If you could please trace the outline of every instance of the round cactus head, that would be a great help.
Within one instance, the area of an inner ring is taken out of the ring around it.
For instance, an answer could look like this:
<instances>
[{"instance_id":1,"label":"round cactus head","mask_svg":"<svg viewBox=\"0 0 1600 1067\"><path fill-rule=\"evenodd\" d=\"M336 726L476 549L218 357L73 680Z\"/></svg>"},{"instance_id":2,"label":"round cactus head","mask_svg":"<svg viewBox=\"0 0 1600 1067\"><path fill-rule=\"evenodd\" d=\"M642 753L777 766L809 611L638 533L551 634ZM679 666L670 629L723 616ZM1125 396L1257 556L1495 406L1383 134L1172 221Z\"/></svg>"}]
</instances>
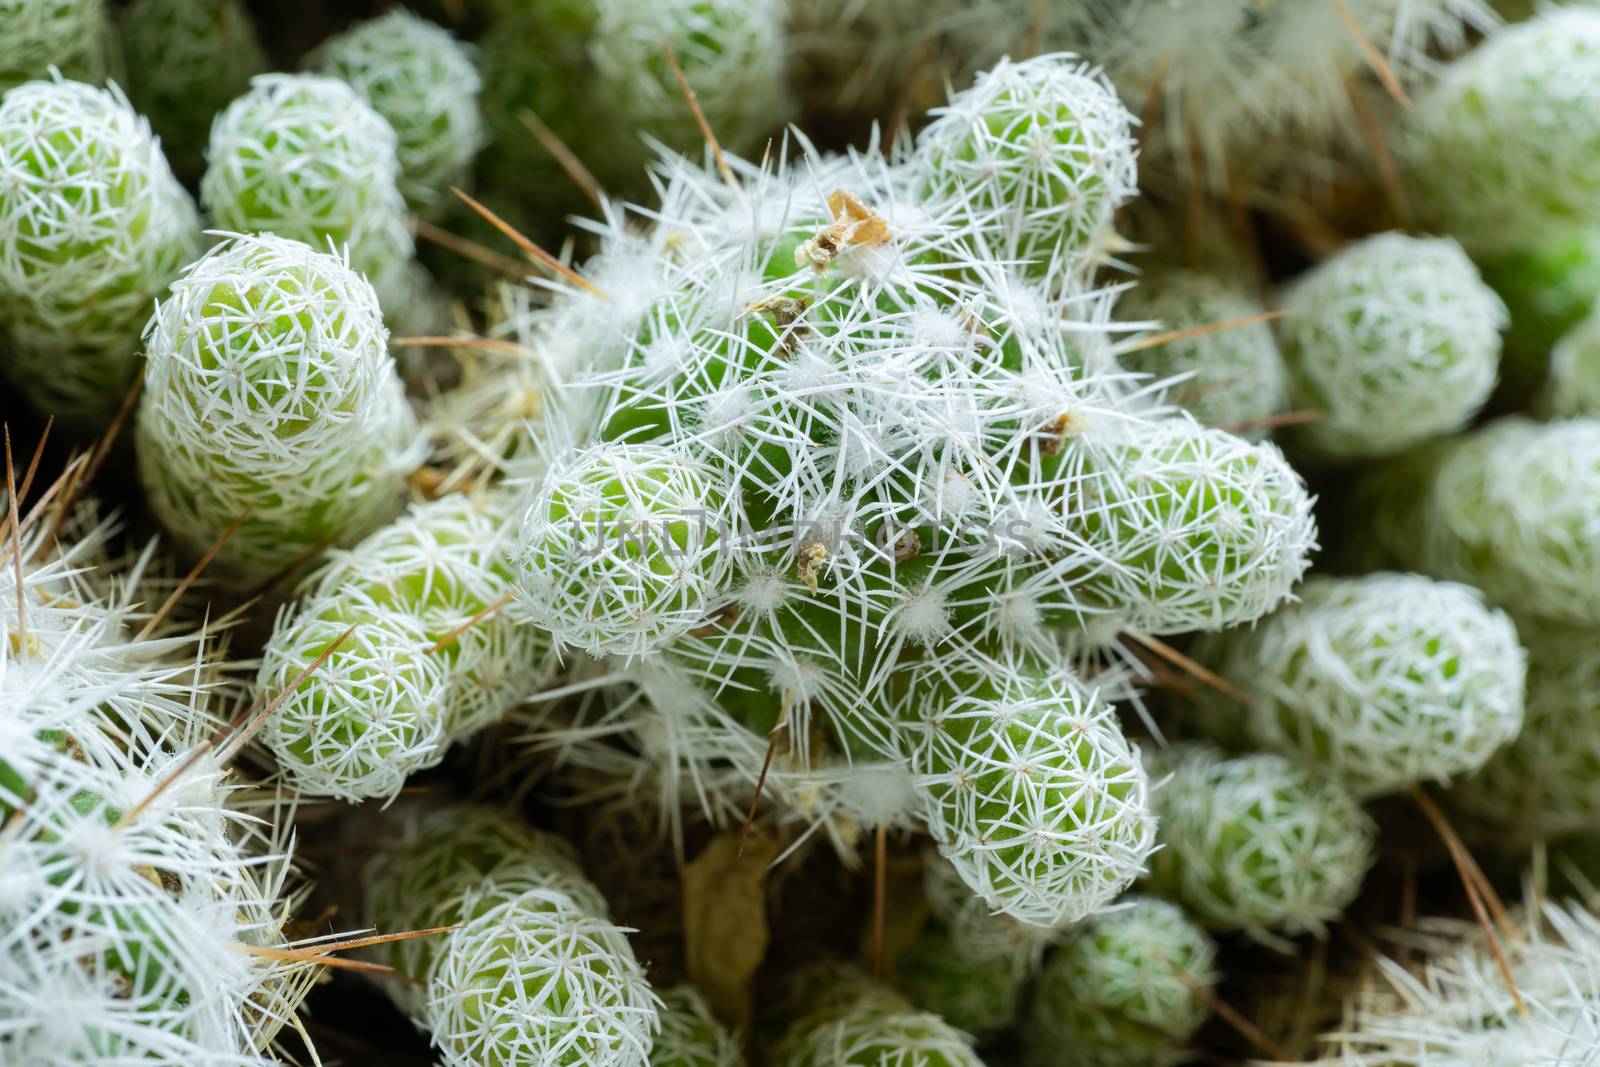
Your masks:
<instances>
[{"instance_id":1,"label":"round cactus head","mask_svg":"<svg viewBox=\"0 0 1600 1067\"><path fill-rule=\"evenodd\" d=\"M1237 430L1246 439L1260 439L1268 433L1259 424L1288 407L1288 375L1269 324L1257 323L1127 352L1117 360L1126 369L1148 376L1157 389L1153 401L1185 408L1201 425ZM1261 305L1244 288L1214 276L1180 271L1145 278L1118 301L1118 316L1127 320L1154 320L1162 329L1179 330L1245 319L1262 313Z\"/></svg>"},{"instance_id":2,"label":"round cactus head","mask_svg":"<svg viewBox=\"0 0 1600 1067\"><path fill-rule=\"evenodd\" d=\"M735 1036L714 1017L703 996L691 985L681 985L662 991L661 1030L656 1036L650 1052L649 1067L744 1067L745 1059Z\"/></svg>"},{"instance_id":3,"label":"round cactus head","mask_svg":"<svg viewBox=\"0 0 1600 1067\"><path fill-rule=\"evenodd\" d=\"M155 512L184 550L198 556L238 520L240 526L216 557L219 566L259 582L326 546L359 538L394 511L415 428L386 348L386 335L373 289L341 259L281 237L262 235L227 239L189 267L157 309L147 335L147 370L138 423L140 474Z\"/></svg>"},{"instance_id":4,"label":"round cactus head","mask_svg":"<svg viewBox=\"0 0 1600 1067\"><path fill-rule=\"evenodd\" d=\"M985 241L996 256L1025 260L1027 272L1043 276L1092 267L1097 242L1104 240L1116 209L1137 192L1133 119L1105 78L1067 56L1049 55L1017 63L1003 61L979 76L975 86L955 95L918 138L910 164L917 187L934 204L944 206Z\"/></svg>"},{"instance_id":5,"label":"round cactus head","mask_svg":"<svg viewBox=\"0 0 1600 1067\"><path fill-rule=\"evenodd\" d=\"M1160 421L1133 433L1127 444L1111 448L1099 500L1081 503L1087 539L1113 564L1093 580L1103 601L1126 614L1130 627L1154 634L1218 629L1259 618L1283 601L1308 566L1316 535L1309 496L1302 480L1272 443L1253 444L1220 430L1206 429L1187 417Z\"/></svg>"},{"instance_id":6,"label":"round cactus head","mask_svg":"<svg viewBox=\"0 0 1600 1067\"><path fill-rule=\"evenodd\" d=\"M1056 1063L1062 1049L1071 1048L1076 1061L1087 1067L1166 1067L1186 1061L1188 1041L1211 1014L1206 994L1216 983L1214 942L1180 908L1164 901L1139 896L1076 927L1045 967L1036 984L1025 1034L1031 1062L1041 1067Z\"/></svg>"},{"instance_id":7,"label":"round cactus head","mask_svg":"<svg viewBox=\"0 0 1600 1067\"><path fill-rule=\"evenodd\" d=\"M1318 411L1317 419L1295 429L1295 442L1318 456L1334 460L1390 455L1462 427L1478 413L1496 383L1506 309L1498 296L1484 284L1476 268L1454 240L1389 233L1356 242L1301 277L1287 293L1282 332L1296 406Z\"/></svg>"},{"instance_id":8,"label":"round cactus head","mask_svg":"<svg viewBox=\"0 0 1600 1067\"><path fill-rule=\"evenodd\" d=\"M447 696L444 662L429 652L430 645L419 623L397 612L362 610L353 591L339 602L276 632L266 650L259 685L263 695L274 697L295 687L263 727L263 738L285 770L307 793L351 799L395 796L410 772L437 761L444 744L445 721L440 709ZM296 687L295 682L324 653L328 657Z\"/></svg>"},{"instance_id":9,"label":"round cactus head","mask_svg":"<svg viewBox=\"0 0 1600 1067\"><path fill-rule=\"evenodd\" d=\"M1011 660L945 661L935 658L910 666L898 683L902 692L901 716L920 789L928 800L928 826L941 851L972 889L995 909L1027 924L1046 927L1076 921L1109 903L1140 874L1153 843L1154 827L1147 801L1148 782L1137 751L1123 736L1113 711L1100 696L1066 673Z\"/></svg>"},{"instance_id":10,"label":"round cactus head","mask_svg":"<svg viewBox=\"0 0 1600 1067\"><path fill-rule=\"evenodd\" d=\"M1373 859L1373 823L1346 791L1272 754L1229 758L1206 746L1191 746L1173 750L1159 764L1170 776L1154 794L1161 847L1151 860L1151 884L1160 893L1176 899L1211 927L1242 931L1269 944L1281 941L1275 934L1318 933L1354 898Z\"/></svg>"},{"instance_id":11,"label":"round cactus head","mask_svg":"<svg viewBox=\"0 0 1600 1067\"><path fill-rule=\"evenodd\" d=\"M1455 805L1514 845L1591 830L1600 811L1600 758L1590 726L1600 709L1600 661L1592 629L1523 621L1517 630L1527 649L1526 721L1514 740L1492 756L1479 773L1456 782L1450 794Z\"/></svg>"},{"instance_id":12,"label":"round cactus head","mask_svg":"<svg viewBox=\"0 0 1600 1067\"><path fill-rule=\"evenodd\" d=\"M153 301L199 249L199 220L192 201L173 176L154 137L119 92L56 79L19 85L0 98L0 325L9 341L6 370L18 389L43 412L96 426L110 417L132 383L137 369L138 340Z\"/></svg>"},{"instance_id":13,"label":"round cactus head","mask_svg":"<svg viewBox=\"0 0 1600 1067\"><path fill-rule=\"evenodd\" d=\"M250 90L227 107L213 124L200 198L220 227L239 232L265 231L301 241L319 250L342 248L359 271L377 279L410 258L412 245L398 184L397 138L392 126L343 80L307 74L265 74L252 79Z\"/></svg>"},{"instance_id":14,"label":"round cactus head","mask_svg":"<svg viewBox=\"0 0 1600 1067\"><path fill-rule=\"evenodd\" d=\"M1379 573L1351 579L1315 578L1300 589L1301 602L1285 607L1253 628L1224 632L1202 656L1252 699L1245 709L1231 701L1215 700L1215 718L1245 719L1251 741L1329 775L1360 796L1377 795L1426 781L1445 781L1478 768L1522 729L1525 659L1513 624L1468 587L1407 574Z\"/></svg>"},{"instance_id":15,"label":"round cactus head","mask_svg":"<svg viewBox=\"0 0 1600 1067\"><path fill-rule=\"evenodd\" d=\"M1589 208L1600 191L1600 171L1593 162L1600 147L1600 128L1596 119L1600 88L1595 59L1600 53L1600 13L1582 5L1554 7L1490 37L1473 52L1449 65L1408 117L1411 171L1424 194L1419 200L1443 228L1462 235L1473 247L1493 248L1527 242L1532 236L1558 234L1590 216Z\"/></svg>"},{"instance_id":16,"label":"round cactus head","mask_svg":"<svg viewBox=\"0 0 1600 1067\"><path fill-rule=\"evenodd\" d=\"M115 38L105 0L0 0L0 39L7 43L0 61L0 93L31 79L46 77L53 66L66 77L97 85L105 80L111 66Z\"/></svg>"},{"instance_id":17,"label":"round cactus head","mask_svg":"<svg viewBox=\"0 0 1600 1067\"><path fill-rule=\"evenodd\" d=\"M310 68L349 83L396 131L400 189L409 204L422 209L437 206L445 199L452 185L463 185L472 160L484 138L477 97L481 82L470 51L442 28L403 10L397 10L356 26L324 42L306 62Z\"/></svg>"},{"instance_id":18,"label":"round cactus head","mask_svg":"<svg viewBox=\"0 0 1600 1067\"><path fill-rule=\"evenodd\" d=\"M250 15L241 0L137 0L123 11L120 24L128 77L128 94L162 139L162 144L180 174L197 176L205 169L203 156L213 118L235 98L247 90L250 78L268 68L268 61Z\"/></svg>"},{"instance_id":19,"label":"round cactus head","mask_svg":"<svg viewBox=\"0 0 1600 1067\"><path fill-rule=\"evenodd\" d=\"M523 518L516 564L526 612L559 641L597 655L608 653L638 655L662 646L705 620L711 596L719 590L727 569L729 547L717 538L725 497L713 474L682 451L658 445L611 442L590 446L553 468L528 503Z\"/></svg>"}]
</instances>

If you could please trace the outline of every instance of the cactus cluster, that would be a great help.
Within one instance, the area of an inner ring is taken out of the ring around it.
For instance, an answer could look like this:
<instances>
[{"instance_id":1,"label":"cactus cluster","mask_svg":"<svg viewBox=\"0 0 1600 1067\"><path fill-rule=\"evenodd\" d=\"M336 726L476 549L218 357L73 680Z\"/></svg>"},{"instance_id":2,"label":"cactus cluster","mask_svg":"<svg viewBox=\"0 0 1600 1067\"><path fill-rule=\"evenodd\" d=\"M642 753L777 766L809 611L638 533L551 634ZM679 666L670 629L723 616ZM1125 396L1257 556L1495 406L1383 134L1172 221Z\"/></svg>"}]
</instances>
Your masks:
<instances>
[{"instance_id":1,"label":"cactus cluster","mask_svg":"<svg viewBox=\"0 0 1600 1067\"><path fill-rule=\"evenodd\" d=\"M566 1067L1158 1067L1318 1054L1369 1067L1582 1063L1599 1043L1593 907L1548 896L1580 881L1600 815L1600 382L1592 9L1448 0L928 0L454 0L380 12L343 0L282 12L248 0L0 0L0 449L0 1063L233 1067L326 1060L321 1034L373 1061ZM332 967L366 973L416 1029L385 1013ZM336 941L324 915L364 928Z\"/></svg>"}]
</instances>

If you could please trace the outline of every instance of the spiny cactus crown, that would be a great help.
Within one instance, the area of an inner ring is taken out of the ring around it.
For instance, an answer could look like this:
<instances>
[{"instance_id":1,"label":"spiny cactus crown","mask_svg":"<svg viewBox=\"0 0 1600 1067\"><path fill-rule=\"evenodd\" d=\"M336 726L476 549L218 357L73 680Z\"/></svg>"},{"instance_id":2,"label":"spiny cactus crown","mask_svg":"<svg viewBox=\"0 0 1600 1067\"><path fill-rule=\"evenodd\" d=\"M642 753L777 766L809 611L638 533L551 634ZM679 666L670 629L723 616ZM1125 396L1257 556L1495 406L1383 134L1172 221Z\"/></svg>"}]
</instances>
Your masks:
<instances>
[{"instance_id":1,"label":"spiny cactus crown","mask_svg":"<svg viewBox=\"0 0 1600 1067\"><path fill-rule=\"evenodd\" d=\"M411 205L424 209L441 203L452 185L463 185L472 160L485 137L477 102L481 82L470 51L442 28L403 10L395 10L329 39L307 58L307 67L349 83L396 132L400 190Z\"/></svg>"},{"instance_id":2,"label":"spiny cactus crown","mask_svg":"<svg viewBox=\"0 0 1600 1067\"><path fill-rule=\"evenodd\" d=\"M1046 965L1035 986L1026 1035L1031 1062L1043 1067L1056 1063L1062 1049L1069 1049L1083 1067L1171 1067L1188 1059L1187 1043L1211 1013L1206 995L1216 983L1214 941L1174 904L1139 896L1076 927Z\"/></svg>"},{"instance_id":3,"label":"spiny cactus crown","mask_svg":"<svg viewBox=\"0 0 1600 1067\"><path fill-rule=\"evenodd\" d=\"M389 950L402 972L423 981L423 989L403 990L399 982L391 987L418 1024L430 1032L446 1067L543 1063L591 1067L633 1067L646 1061L658 1023L659 1004L632 953L625 933L606 918L604 901L582 875L570 850L559 840L522 827L508 816L483 809L449 807L404 816L394 841L369 862L366 879L368 920L390 929L460 926L442 937L400 943Z\"/></svg>"},{"instance_id":4,"label":"spiny cactus crown","mask_svg":"<svg viewBox=\"0 0 1600 1067\"><path fill-rule=\"evenodd\" d=\"M19 85L0 98L0 318L9 341L7 374L41 411L96 425L114 412L136 375L138 338L154 299L199 249L199 220L191 199L172 174L150 129L116 88L104 90L58 78Z\"/></svg>"},{"instance_id":5,"label":"spiny cactus crown","mask_svg":"<svg viewBox=\"0 0 1600 1067\"><path fill-rule=\"evenodd\" d=\"M1499 297L1483 283L1475 267L1454 240L1389 233L1366 239L1344 249L1297 280L1284 298L1283 349L1291 370L1294 404L1317 411L1320 417L1296 430L1295 441L1317 454L1334 459L1390 455L1428 439L1460 429L1474 417L1495 385L1506 311Z\"/></svg>"},{"instance_id":6,"label":"spiny cactus crown","mask_svg":"<svg viewBox=\"0 0 1600 1067\"><path fill-rule=\"evenodd\" d=\"M1247 719L1250 740L1332 776L1360 796L1380 794L1425 781L1445 781L1477 769L1501 746L1516 737L1523 724L1524 657L1515 628L1504 614L1486 607L1476 590L1415 575L1379 573L1351 579L1315 578L1300 588L1301 602L1285 607L1250 630L1239 629L1220 636L1201 656L1252 699L1245 709L1230 700L1216 701L1215 716Z\"/></svg>"},{"instance_id":7,"label":"spiny cactus crown","mask_svg":"<svg viewBox=\"0 0 1600 1067\"><path fill-rule=\"evenodd\" d=\"M1268 434L1266 428L1244 428L1281 412L1288 406L1288 373L1269 324L1258 323L1129 352L1117 358L1124 368L1148 376L1155 389L1152 402L1184 408L1203 425L1228 429L1238 426L1240 436L1257 441ZM1127 321L1152 320L1163 330L1180 330L1245 319L1263 313L1259 302L1241 286L1218 277L1184 270L1147 276L1118 300L1118 316Z\"/></svg>"},{"instance_id":8,"label":"spiny cactus crown","mask_svg":"<svg viewBox=\"0 0 1600 1067\"><path fill-rule=\"evenodd\" d=\"M1208 925L1225 930L1240 930L1268 944L1279 942L1275 934L1319 933L1354 898L1373 859L1374 824L1351 796L1339 787L1275 755L1261 754L1229 758L1206 746L1194 745L1170 749L1156 767L1170 776L1152 795L1159 822L1159 848L1151 860L1151 887L1179 901Z\"/></svg>"},{"instance_id":9,"label":"spiny cactus crown","mask_svg":"<svg viewBox=\"0 0 1600 1067\"><path fill-rule=\"evenodd\" d=\"M410 460L415 427L386 349L386 335L373 289L341 259L283 237L230 237L190 266L158 307L147 331L147 369L138 425L141 476L153 509L183 549L197 556L238 519L243 523L217 556L223 568L261 580L329 544L360 537L391 513Z\"/></svg>"},{"instance_id":10,"label":"spiny cactus crown","mask_svg":"<svg viewBox=\"0 0 1600 1067\"><path fill-rule=\"evenodd\" d=\"M376 282L410 258L413 245L398 184L397 138L392 126L344 81L308 74L264 74L252 79L250 90L222 111L212 127L206 172L200 186L201 201L221 228L239 232L267 231L314 246L347 248L351 264Z\"/></svg>"}]
</instances>

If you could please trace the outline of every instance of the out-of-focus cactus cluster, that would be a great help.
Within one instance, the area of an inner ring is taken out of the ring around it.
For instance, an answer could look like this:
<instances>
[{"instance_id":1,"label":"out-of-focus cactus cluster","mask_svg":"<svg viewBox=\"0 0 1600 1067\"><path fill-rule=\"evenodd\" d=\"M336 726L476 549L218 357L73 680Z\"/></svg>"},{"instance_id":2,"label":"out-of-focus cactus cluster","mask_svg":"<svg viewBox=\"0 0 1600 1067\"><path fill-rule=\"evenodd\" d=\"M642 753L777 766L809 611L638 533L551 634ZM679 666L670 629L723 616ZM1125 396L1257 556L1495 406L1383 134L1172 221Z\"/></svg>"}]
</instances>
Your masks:
<instances>
[{"instance_id":1,"label":"out-of-focus cactus cluster","mask_svg":"<svg viewBox=\"0 0 1600 1067\"><path fill-rule=\"evenodd\" d=\"M1600 129L1600 12L1469 0L650 0L475 0L277 5L251 0L0 0L0 1048L0 1063L41 1067L363 1061L478 1067L1150 1067L1259 1059L1366 1067L1584 1064L1600 1055L1600 945L1593 894L1600 826Z\"/></svg>"}]
</instances>

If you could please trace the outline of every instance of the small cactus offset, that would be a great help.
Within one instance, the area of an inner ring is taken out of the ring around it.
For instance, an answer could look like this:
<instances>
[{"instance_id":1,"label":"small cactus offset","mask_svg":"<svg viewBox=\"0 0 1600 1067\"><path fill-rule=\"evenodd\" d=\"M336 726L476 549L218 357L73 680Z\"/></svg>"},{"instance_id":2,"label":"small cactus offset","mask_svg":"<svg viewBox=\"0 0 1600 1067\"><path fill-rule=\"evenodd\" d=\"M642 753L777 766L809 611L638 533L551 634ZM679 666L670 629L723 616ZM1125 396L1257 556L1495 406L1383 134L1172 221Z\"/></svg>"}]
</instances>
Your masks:
<instances>
[{"instance_id":1,"label":"small cactus offset","mask_svg":"<svg viewBox=\"0 0 1600 1067\"><path fill-rule=\"evenodd\" d=\"M6 378L42 412L93 427L110 418L135 380L140 333L155 300L199 250L199 219L191 198L174 177L150 129L116 88L104 90L58 78L20 84L0 97L0 332L4 335Z\"/></svg>"},{"instance_id":2,"label":"small cactus offset","mask_svg":"<svg viewBox=\"0 0 1600 1067\"><path fill-rule=\"evenodd\" d=\"M1136 155L1131 116L1104 78L1066 56L1043 56L1017 65L1004 61L981 75L972 89L956 95L919 136L909 164L913 183L935 211L959 212L970 217L965 223L995 257L1020 260L1023 270L1049 278L1094 267L1094 253L1107 245L1113 213L1136 192Z\"/></svg>"},{"instance_id":3,"label":"small cactus offset","mask_svg":"<svg viewBox=\"0 0 1600 1067\"><path fill-rule=\"evenodd\" d=\"M395 984L391 990L433 1039L443 1063L452 1067L523 1063L575 1064L585 1067L624 1067L646 1063L658 1024L659 1005L621 930L607 919L605 901L582 873L571 850L558 839L519 826L515 820L486 808L447 807L403 814L394 839L368 862L366 916L386 929L457 928L438 938L401 942L387 953L400 972L421 982L417 989Z\"/></svg>"},{"instance_id":4,"label":"small cactus offset","mask_svg":"<svg viewBox=\"0 0 1600 1067\"><path fill-rule=\"evenodd\" d=\"M1216 947L1211 938L1175 905L1149 897L1137 897L1071 931L1035 983L1026 1032L1030 1063L1043 1067L1056 1063L1062 1049L1071 1048L1077 1061L1087 1067L1167 1067L1187 1060L1187 1042L1210 1015L1209 995L1216 982Z\"/></svg>"},{"instance_id":5,"label":"small cactus offset","mask_svg":"<svg viewBox=\"0 0 1600 1067\"><path fill-rule=\"evenodd\" d=\"M205 174L200 185L201 202L221 228L238 233L266 232L308 244L319 251L335 250L347 254L351 265L378 286L409 261L413 249L399 186L398 140L393 126L348 84L335 78L304 74L262 74L251 80L251 88L220 113L212 127Z\"/></svg>"},{"instance_id":6,"label":"small cactus offset","mask_svg":"<svg viewBox=\"0 0 1600 1067\"><path fill-rule=\"evenodd\" d=\"M197 557L237 522L238 528L217 553L215 566L248 582L268 580L326 548L358 538L392 515L414 454L415 424L393 371L376 294L341 258L282 237L228 237L187 269L151 320L146 339L147 366L138 422L139 473L153 510L182 550Z\"/></svg>"},{"instance_id":7,"label":"small cactus offset","mask_svg":"<svg viewBox=\"0 0 1600 1067\"><path fill-rule=\"evenodd\" d=\"M1155 402L1185 408L1201 425L1233 430L1246 439L1259 440L1270 434L1270 420L1289 408L1288 373L1270 326L1263 321L1128 352L1117 361L1128 370L1149 376ZM1189 271L1174 271L1146 278L1118 300L1117 312L1125 321L1152 320L1162 329L1177 331L1209 327L1219 323L1242 323L1265 314L1258 301L1240 286L1222 278Z\"/></svg>"},{"instance_id":8,"label":"small cactus offset","mask_svg":"<svg viewBox=\"0 0 1600 1067\"><path fill-rule=\"evenodd\" d=\"M6 41L5 55L0 58L0 93L24 82L47 77L53 67L65 77L93 84L101 84L115 68L115 34L106 0L3 0L0 4L0 38Z\"/></svg>"},{"instance_id":9,"label":"small cactus offset","mask_svg":"<svg viewBox=\"0 0 1600 1067\"><path fill-rule=\"evenodd\" d=\"M537 628L512 622L502 610L512 592L495 503L454 495L417 506L350 549L333 553L302 604L284 613L264 653L257 686L265 693L282 693L314 660L328 652L324 665L300 685L266 725L262 736L301 793L355 799L395 797L409 774L440 762L449 743L466 738L497 720L546 681L551 669L548 638Z\"/></svg>"},{"instance_id":10,"label":"small cactus offset","mask_svg":"<svg viewBox=\"0 0 1600 1067\"><path fill-rule=\"evenodd\" d=\"M1294 442L1320 457L1333 460L1387 455L1461 428L1482 408L1496 382L1506 309L1454 241L1385 234L1353 244L1295 281L1285 298L1284 353L1289 364L1294 404L1318 412L1316 420L1295 429Z\"/></svg>"},{"instance_id":11,"label":"small cactus offset","mask_svg":"<svg viewBox=\"0 0 1600 1067\"><path fill-rule=\"evenodd\" d=\"M1243 718L1251 743L1322 770L1362 797L1394 791L1423 781L1447 781L1478 769L1522 730L1525 663L1517 632L1505 614L1488 608L1474 589L1413 575L1378 573L1351 579L1314 578L1301 588L1299 602L1285 607L1250 630L1234 630L1212 641L1203 658L1248 695L1248 707L1220 695L1208 717L1230 725Z\"/></svg>"},{"instance_id":12,"label":"small cactus offset","mask_svg":"<svg viewBox=\"0 0 1600 1067\"><path fill-rule=\"evenodd\" d=\"M1174 749L1157 767L1169 777L1153 795L1161 848L1152 856L1150 888L1179 902L1208 925L1220 930L1238 930L1265 943L1283 943L1281 935L1320 934L1355 897L1373 859L1374 824L1353 798L1340 787L1277 756L1263 753L1231 758L1211 748L1197 745Z\"/></svg>"}]
</instances>

